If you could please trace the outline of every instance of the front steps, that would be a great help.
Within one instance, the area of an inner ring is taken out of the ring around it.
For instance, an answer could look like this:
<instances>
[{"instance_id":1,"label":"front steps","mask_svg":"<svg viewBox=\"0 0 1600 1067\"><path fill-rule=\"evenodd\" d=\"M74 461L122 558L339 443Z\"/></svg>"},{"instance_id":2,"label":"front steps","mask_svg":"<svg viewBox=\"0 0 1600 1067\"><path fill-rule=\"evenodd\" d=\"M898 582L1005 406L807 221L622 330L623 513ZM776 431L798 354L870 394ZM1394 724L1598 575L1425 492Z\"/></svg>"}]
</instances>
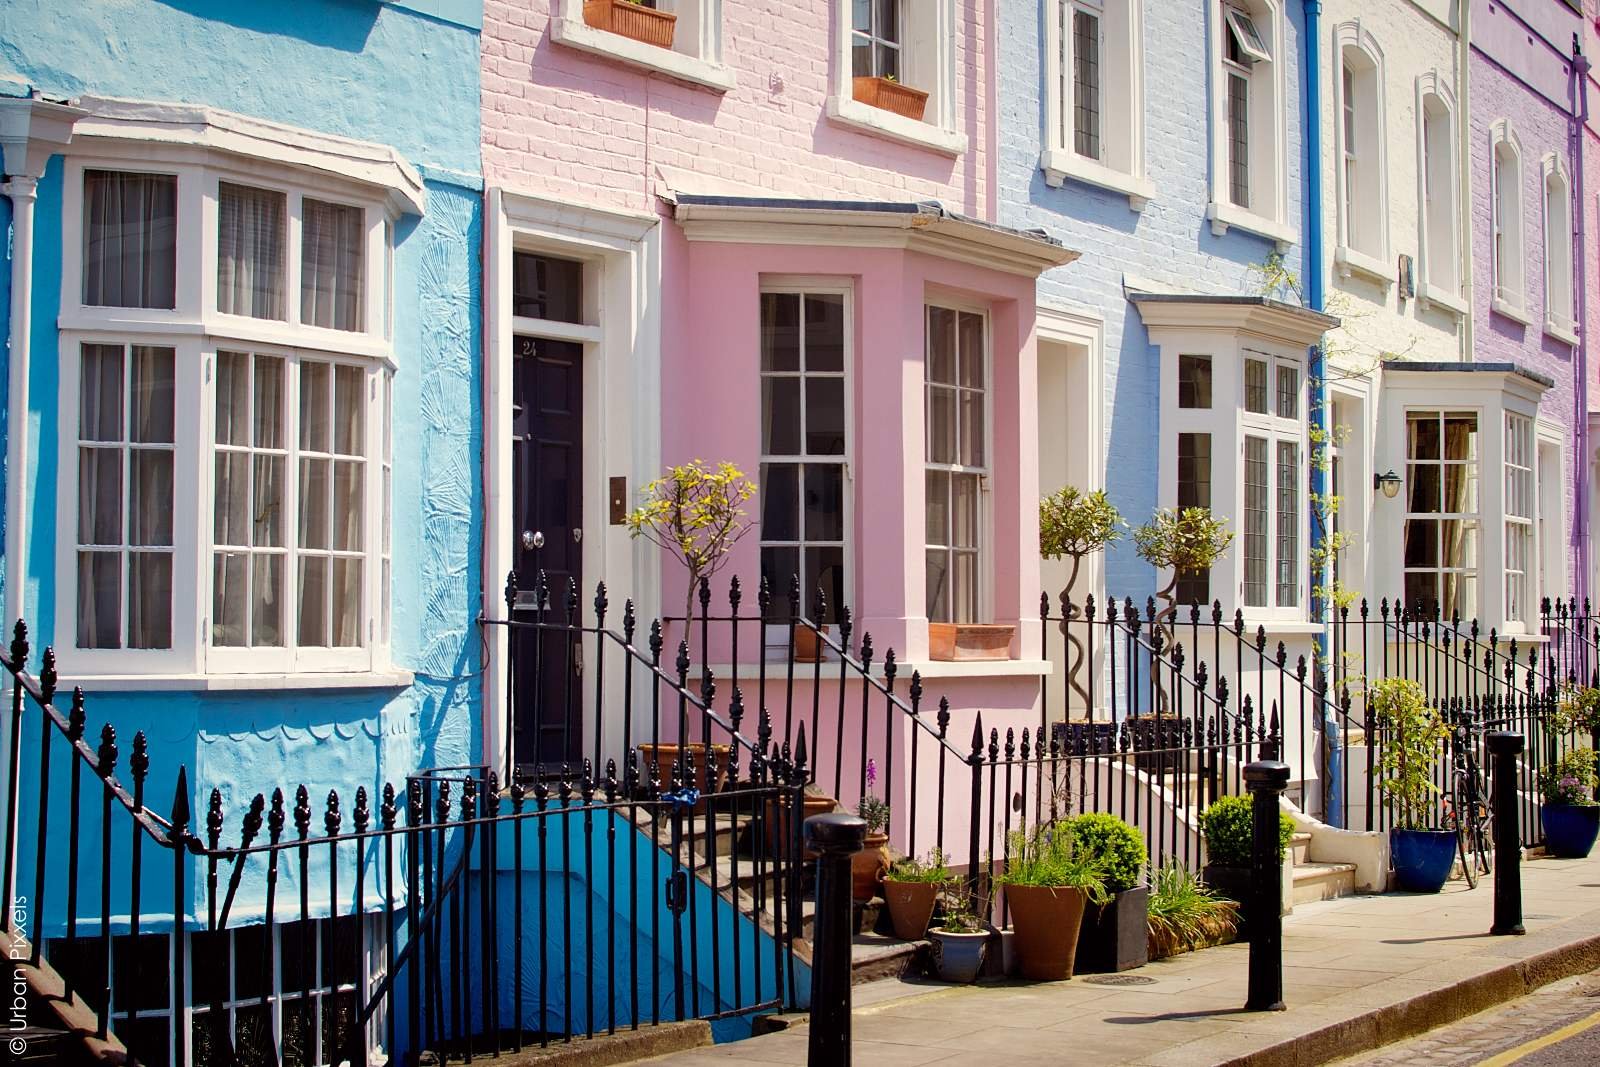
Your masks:
<instances>
[{"instance_id":1,"label":"front steps","mask_svg":"<svg viewBox=\"0 0 1600 1067\"><path fill-rule=\"evenodd\" d=\"M1291 856L1293 861L1290 906L1354 895L1356 867L1353 863L1312 862L1307 858L1312 836L1308 831L1293 834L1290 844Z\"/></svg>"}]
</instances>

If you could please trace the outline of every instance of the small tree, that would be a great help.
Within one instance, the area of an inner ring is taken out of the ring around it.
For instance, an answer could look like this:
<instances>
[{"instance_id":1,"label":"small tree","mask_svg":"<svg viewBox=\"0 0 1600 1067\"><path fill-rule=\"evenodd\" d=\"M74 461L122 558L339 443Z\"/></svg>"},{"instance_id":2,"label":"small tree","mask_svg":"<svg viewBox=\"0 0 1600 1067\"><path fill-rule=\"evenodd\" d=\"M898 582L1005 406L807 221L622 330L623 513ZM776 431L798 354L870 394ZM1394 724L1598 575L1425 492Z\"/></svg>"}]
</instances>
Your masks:
<instances>
[{"instance_id":1,"label":"small tree","mask_svg":"<svg viewBox=\"0 0 1600 1067\"><path fill-rule=\"evenodd\" d=\"M750 528L742 505L756 494L757 488L733 463L722 462L713 467L698 459L672 467L641 490L642 503L626 518L631 537L645 537L683 564L688 573L684 618L686 641L693 618L694 596L702 580L708 580L725 564L732 549Z\"/></svg>"},{"instance_id":2,"label":"small tree","mask_svg":"<svg viewBox=\"0 0 1600 1067\"><path fill-rule=\"evenodd\" d=\"M1397 808L1402 829L1423 829L1423 816L1430 799L1441 791L1434 782L1434 771L1449 730L1436 707L1429 703L1425 690L1414 679L1390 678L1370 683L1366 690L1367 702L1383 734L1378 767L1380 790Z\"/></svg>"},{"instance_id":3,"label":"small tree","mask_svg":"<svg viewBox=\"0 0 1600 1067\"><path fill-rule=\"evenodd\" d=\"M1069 599L1070 589L1075 585L1084 559L1120 539L1127 523L1102 489L1085 494L1075 487L1067 486L1041 499L1039 506L1039 531L1041 557L1049 560L1070 559L1071 571L1060 596L1063 606L1062 631L1075 655L1068 671L1068 684L1082 698L1087 709L1089 696L1078 677L1087 656L1080 639L1071 632L1068 622L1076 617L1079 609Z\"/></svg>"},{"instance_id":4,"label":"small tree","mask_svg":"<svg viewBox=\"0 0 1600 1067\"><path fill-rule=\"evenodd\" d=\"M1176 586L1180 577L1207 572L1228 548L1234 537L1225 520L1214 519L1208 508L1192 507L1180 510L1158 509L1147 523L1135 530L1133 536L1139 556L1159 569L1171 568L1172 577L1167 586L1156 595L1166 603L1158 618L1159 623L1167 623L1176 613Z\"/></svg>"}]
</instances>

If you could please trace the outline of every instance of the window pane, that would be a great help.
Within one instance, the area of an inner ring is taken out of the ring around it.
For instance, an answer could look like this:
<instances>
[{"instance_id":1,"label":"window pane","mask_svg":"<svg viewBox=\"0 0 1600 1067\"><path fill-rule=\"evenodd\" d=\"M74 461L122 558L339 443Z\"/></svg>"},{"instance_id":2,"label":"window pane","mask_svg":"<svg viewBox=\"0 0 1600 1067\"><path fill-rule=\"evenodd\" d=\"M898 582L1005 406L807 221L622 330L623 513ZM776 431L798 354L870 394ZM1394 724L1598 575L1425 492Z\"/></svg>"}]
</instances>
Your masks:
<instances>
[{"instance_id":1,"label":"window pane","mask_svg":"<svg viewBox=\"0 0 1600 1067\"><path fill-rule=\"evenodd\" d=\"M329 546L329 516L330 460L302 459L300 463L300 478L299 535L301 548L325 551Z\"/></svg>"},{"instance_id":2,"label":"window pane","mask_svg":"<svg viewBox=\"0 0 1600 1067\"><path fill-rule=\"evenodd\" d=\"M240 353L218 351L216 360L217 374L215 405L215 441L220 444L241 446L249 443L249 422L250 356Z\"/></svg>"},{"instance_id":3,"label":"window pane","mask_svg":"<svg viewBox=\"0 0 1600 1067\"><path fill-rule=\"evenodd\" d=\"M1076 10L1074 14L1073 42L1074 64L1074 98L1073 102L1075 150L1078 154L1095 159L1100 159L1100 86L1099 19L1088 11Z\"/></svg>"},{"instance_id":4,"label":"window pane","mask_svg":"<svg viewBox=\"0 0 1600 1067\"><path fill-rule=\"evenodd\" d=\"M1247 606L1265 606L1267 594L1268 475L1267 442L1262 438L1246 437L1244 457L1244 601Z\"/></svg>"},{"instance_id":5,"label":"window pane","mask_svg":"<svg viewBox=\"0 0 1600 1067\"><path fill-rule=\"evenodd\" d=\"M1440 522L1440 560L1442 567L1476 569L1478 564L1478 525L1475 520L1445 519Z\"/></svg>"},{"instance_id":6,"label":"window pane","mask_svg":"<svg viewBox=\"0 0 1600 1067\"><path fill-rule=\"evenodd\" d=\"M1268 370L1266 361L1247 358L1244 363L1245 399L1245 408L1249 413L1268 414Z\"/></svg>"},{"instance_id":7,"label":"window pane","mask_svg":"<svg viewBox=\"0 0 1600 1067\"><path fill-rule=\"evenodd\" d=\"M133 450L130 456L129 543L134 545L155 546L171 546L173 542L173 480L174 458L172 451Z\"/></svg>"},{"instance_id":8,"label":"window pane","mask_svg":"<svg viewBox=\"0 0 1600 1067\"><path fill-rule=\"evenodd\" d=\"M980 496L978 475L959 474L952 476L953 500L953 521L952 528L955 547L976 548L979 542Z\"/></svg>"},{"instance_id":9,"label":"window pane","mask_svg":"<svg viewBox=\"0 0 1600 1067\"><path fill-rule=\"evenodd\" d=\"M925 537L927 545L947 545L951 536L950 486L951 474L940 471L927 471L925 477Z\"/></svg>"},{"instance_id":10,"label":"window pane","mask_svg":"<svg viewBox=\"0 0 1600 1067\"><path fill-rule=\"evenodd\" d=\"M762 293L761 298L761 371L796 371L800 369L799 356L799 294L785 293Z\"/></svg>"},{"instance_id":11,"label":"window pane","mask_svg":"<svg viewBox=\"0 0 1600 1067\"><path fill-rule=\"evenodd\" d=\"M844 301L841 295L818 295L806 294L805 299L805 369L809 372L842 372L844 368Z\"/></svg>"},{"instance_id":12,"label":"window pane","mask_svg":"<svg viewBox=\"0 0 1600 1067\"><path fill-rule=\"evenodd\" d=\"M1229 150L1230 198L1235 205L1246 208L1250 206L1249 157L1249 81L1237 73L1229 73L1228 79Z\"/></svg>"},{"instance_id":13,"label":"window pane","mask_svg":"<svg viewBox=\"0 0 1600 1067\"><path fill-rule=\"evenodd\" d=\"M1177 484L1177 504L1179 508L1209 508L1211 503L1211 434L1179 433L1178 439Z\"/></svg>"},{"instance_id":14,"label":"window pane","mask_svg":"<svg viewBox=\"0 0 1600 1067\"><path fill-rule=\"evenodd\" d=\"M299 566L298 629L298 643L303 646L328 646L327 619L328 589L328 559L324 557L302 557Z\"/></svg>"},{"instance_id":15,"label":"window pane","mask_svg":"<svg viewBox=\"0 0 1600 1067\"><path fill-rule=\"evenodd\" d=\"M1409 464L1407 468L1407 510L1414 513L1437 513L1440 509L1440 466L1436 464Z\"/></svg>"},{"instance_id":16,"label":"window pane","mask_svg":"<svg viewBox=\"0 0 1600 1067\"><path fill-rule=\"evenodd\" d=\"M284 387L285 361L278 357L256 356L255 361L254 392L254 430L256 447L265 448L283 448L286 444L283 426L284 418Z\"/></svg>"},{"instance_id":17,"label":"window pane","mask_svg":"<svg viewBox=\"0 0 1600 1067\"><path fill-rule=\"evenodd\" d=\"M252 618L252 643L255 647L284 645L283 622L283 566L285 557L278 554L258 554L253 559Z\"/></svg>"},{"instance_id":18,"label":"window pane","mask_svg":"<svg viewBox=\"0 0 1600 1067\"><path fill-rule=\"evenodd\" d=\"M219 553L214 556L213 576L212 645L227 647L241 647L247 644L246 622L251 598L249 584L250 557L243 553Z\"/></svg>"},{"instance_id":19,"label":"window pane","mask_svg":"<svg viewBox=\"0 0 1600 1067\"><path fill-rule=\"evenodd\" d=\"M762 381L763 425L762 451L769 455L798 455L801 449L800 377L764 377Z\"/></svg>"},{"instance_id":20,"label":"window pane","mask_svg":"<svg viewBox=\"0 0 1600 1067\"><path fill-rule=\"evenodd\" d=\"M1300 376L1297 367L1279 366L1277 370L1277 413L1280 418L1299 419L1300 395Z\"/></svg>"},{"instance_id":21,"label":"window pane","mask_svg":"<svg viewBox=\"0 0 1600 1067\"><path fill-rule=\"evenodd\" d=\"M899 49L880 42L874 46L874 53L876 65L876 74L881 77L898 79L900 75L900 68L899 64L900 54Z\"/></svg>"},{"instance_id":22,"label":"window pane","mask_svg":"<svg viewBox=\"0 0 1600 1067\"><path fill-rule=\"evenodd\" d=\"M762 513L761 537L763 541L797 541L799 537L799 466L794 464L769 464L762 464L760 486ZM787 590L786 584L781 590L776 587L772 591L775 596Z\"/></svg>"},{"instance_id":23,"label":"window pane","mask_svg":"<svg viewBox=\"0 0 1600 1067\"><path fill-rule=\"evenodd\" d=\"M1406 521L1404 552L1404 563L1406 567L1437 567L1439 559L1439 521L1432 519L1410 519Z\"/></svg>"},{"instance_id":24,"label":"window pane","mask_svg":"<svg viewBox=\"0 0 1600 1067\"><path fill-rule=\"evenodd\" d=\"M515 253L513 259L513 315L517 316L571 323L582 323L582 262L528 253Z\"/></svg>"},{"instance_id":25,"label":"window pane","mask_svg":"<svg viewBox=\"0 0 1600 1067\"><path fill-rule=\"evenodd\" d=\"M361 589L362 561L358 559L344 558L335 558L332 562L333 583L331 588L332 608L332 645L336 647L359 647L361 643L360 623L362 598Z\"/></svg>"},{"instance_id":26,"label":"window pane","mask_svg":"<svg viewBox=\"0 0 1600 1067\"><path fill-rule=\"evenodd\" d=\"M218 310L223 313L279 320L285 319L285 238L286 196L282 193L220 182L219 187L218 220Z\"/></svg>"},{"instance_id":27,"label":"window pane","mask_svg":"<svg viewBox=\"0 0 1600 1067\"><path fill-rule=\"evenodd\" d=\"M300 448L324 453L330 451L330 435L329 430L331 378L330 366L325 363L307 361L300 365Z\"/></svg>"},{"instance_id":28,"label":"window pane","mask_svg":"<svg viewBox=\"0 0 1600 1067\"><path fill-rule=\"evenodd\" d=\"M334 464L334 509L333 548L343 551L360 551L363 543L362 533L364 510L364 466L357 462L341 461Z\"/></svg>"},{"instance_id":29,"label":"window pane","mask_svg":"<svg viewBox=\"0 0 1600 1067\"><path fill-rule=\"evenodd\" d=\"M1436 412L1408 412L1407 417L1407 458L1418 460L1436 460L1440 458L1440 432L1439 417Z\"/></svg>"},{"instance_id":30,"label":"window pane","mask_svg":"<svg viewBox=\"0 0 1600 1067\"><path fill-rule=\"evenodd\" d=\"M243 453L220 453L215 456L213 506L213 540L218 545L242 546L250 544L250 456Z\"/></svg>"},{"instance_id":31,"label":"window pane","mask_svg":"<svg viewBox=\"0 0 1600 1067\"><path fill-rule=\"evenodd\" d=\"M358 367L342 364L335 367L335 406L334 410L335 452L345 455L361 455L364 451L364 372Z\"/></svg>"},{"instance_id":32,"label":"window pane","mask_svg":"<svg viewBox=\"0 0 1600 1067\"><path fill-rule=\"evenodd\" d=\"M1457 574L1447 572L1441 575L1440 584L1439 610L1442 618L1454 618L1471 619L1477 617L1478 610L1476 598L1477 579L1473 574Z\"/></svg>"},{"instance_id":33,"label":"window pane","mask_svg":"<svg viewBox=\"0 0 1600 1067\"><path fill-rule=\"evenodd\" d=\"M870 35L872 28L872 0L852 0L852 29Z\"/></svg>"},{"instance_id":34,"label":"window pane","mask_svg":"<svg viewBox=\"0 0 1600 1067\"><path fill-rule=\"evenodd\" d=\"M925 364L926 380L952 385L956 379L956 312L950 309L938 307L929 307L927 325L927 354Z\"/></svg>"},{"instance_id":35,"label":"window pane","mask_svg":"<svg viewBox=\"0 0 1600 1067\"><path fill-rule=\"evenodd\" d=\"M341 330L360 330L362 309L364 221L362 210L352 206L320 202L309 197L303 199L302 242L302 285L301 318L305 324Z\"/></svg>"},{"instance_id":36,"label":"window pane","mask_svg":"<svg viewBox=\"0 0 1600 1067\"><path fill-rule=\"evenodd\" d=\"M799 549L792 547L778 547L764 546L761 550L762 575L771 594L768 621L786 621L789 615L789 592L791 581L799 575Z\"/></svg>"},{"instance_id":37,"label":"window pane","mask_svg":"<svg viewBox=\"0 0 1600 1067\"><path fill-rule=\"evenodd\" d=\"M1425 611L1431 613L1439 598L1438 573L1431 571L1405 573L1405 609L1415 614Z\"/></svg>"},{"instance_id":38,"label":"window pane","mask_svg":"<svg viewBox=\"0 0 1600 1067\"><path fill-rule=\"evenodd\" d=\"M897 42L901 40L898 17L902 0L875 0L876 12L876 36L883 40Z\"/></svg>"},{"instance_id":39,"label":"window pane","mask_svg":"<svg viewBox=\"0 0 1600 1067\"><path fill-rule=\"evenodd\" d=\"M816 591L820 589L826 599L826 613L820 622L833 622L837 617L837 609L844 604L845 592L842 547L806 547L804 557L803 589L806 595L805 602L809 608Z\"/></svg>"},{"instance_id":40,"label":"window pane","mask_svg":"<svg viewBox=\"0 0 1600 1067\"><path fill-rule=\"evenodd\" d=\"M175 439L174 352L169 348L135 346L132 351L132 360L130 440L142 443L172 443Z\"/></svg>"},{"instance_id":41,"label":"window pane","mask_svg":"<svg viewBox=\"0 0 1600 1067\"><path fill-rule=\"evenodd\" d=\"M122 510L122 453L120 449L98 448L81 448L79 468L79 543L86 545L120 545L123 541Z\"/></svg>"},{"instance_id":42,"label":"window pane","mask_svg":"<svg viewBox=\"0 0 1600 1067\"><path fill-rule=\"evenodd\" d=\"M251 543L257 546L282 547L284 543L283 524L283 498L285 459L280 456L256 456L254 460L254 475L252 516L253 536Z\"/></svg>"},{"instance_id":43,"label":"window pane","mask_svg":"<svg viewBox=\"0 0 1600 1067\"><path fill-rule=\"evenodd\" d=\"M852 77L873 77L872 60L873 50L870 41L861 35L855 35L852 40Z\"/></svg>"},{"instance_id":44,"label":"window pane","mask_svg":"<svg viewBox=\"0 0 1600 1067\"><path fill-rule=\"evenodd\" d=\"M1189 409L1209 409L1212 405L1212 361L1209 355L1179 355L1178 407Z\"/></svg>"},{"instance_id":45,"label":"window pane","mask_svg":"<svg viewBox=\"0 0 1600 1067\"><path fill-rule=\"evenodd\" d=\"M845 416L844 379L807 377L806 382L806 402L805 421L806 453L810 455L845 455Z\"/></svg>"},{"instance_id":46,"label":"window pane","mask_svg":"<svg viewBox=\"0 0 1600 1067\"><path fill-rule=\"evenodd\" d=\"M810 541L841 541L844 537L843 496L843 467L837 464L810 464L804 468L805 494L804 502L805 518L805 540Z\"/></svg>"},{"instance_id":47,"label":"window pane","mask_svg":"<svg viewBox=\"0 0 1600 1067\"><path fill-rule=\"evenodd\" d=\"M79 648L117 648L121 646L121 554L114 552L79 552L78 558L77 619L77 643Z\"/></svg>"},{"instance_id":48,"label":"window pane","mask_svg":"<svg viewBox=\"0 0 1600 1067\"><path fill-rule=\"evenodd\" d=\"M978 615L977 553L958 550L952 553L952 621L964 623L976 622Z\"/></svg>"},{"instance_id":49,"label":"window pane","mask_svg":"<svg viewBox=\"0 0 1600 1067\"><path fill-rule=\"evenodd\" d=\"M959 401L960 446L958 460L961 465L971 467L982 467L985 463L985 426L984 393L976 391L961 389Z\"/></svg>"},{"instance_id":50,"label":"window pane","mask_svg":"<svg viewBox=\"0 0 1600 1067\"><path fill-rule=\"evenodd\" d=\"M1445 460L1468 460L1477 458L1477 417L1475 413L1450 412L1445 414L1443 428L1444 456Z\"/></svg>"},{"instance_id":51,"label":"window pane","mask_svg":"<svg viewBox=\"0 0 1600 1067\"><path fill-rule=\"evenodd\" d=\"M928 386L928 405L929 461L937 463L955 463L957 459L956 436L956 389L938 386Z\"/></svg>"},{"instance_id":52,"label":"window pane","mask_svg":"<svg viewBox=\"0 0 1600 1067\"><path fill-rule=\"evenodd\" d=\"M97 306L175 309L177 180L175 176L87 170L84 175L84 304Z\"/></svg>"},{"instance_id":53,"label":"window pane","mask_svg":"<svg viewBox=\"0 0 1600 1067\"><path fill-rule=\"evenodd\" d=\"M948 550L928 548L926 552L926 613L930 622L951 622L948 585L950 564L950 554Z\"/></svg>"},{"instance_id":54,"label":"window pane","mask_svg":"<svg viewBox=\"0 0 1600 1067\"><path fill-rule=\"evenodd\" d=\"M79 435L81 439L97 441L121 441L123 436L122 425L123 397L122 374L123 348L118 345L84 344L81 351Z\"/></svg>"},{"instance_id":55,"label":"window pane","mask_svg":"<svg viewBox=\"0 0 1600 1067\"><path fill-rule=\"evenodd\" d=\"M164 552L131 552L129 556L129 602L128 643L130 648L164 649L171 647L172 555Z\"/></svg>"},{"instance_id":56,"label":"window pane","mask_svg":"<svg viewBox=\"0 0 1600 1067\"><path fill-rule=\"evenodd\" d=\"M1278 607L1297 607L1298 577L1299 511L1300 473L1298 444L1280 441L1277 445L1277 603Z\"/></svg>"},{"instance_id":57,"label":"window pane","mask_svg":"<svg viewBox=\"0 0 1600 1067\"><path fill-rule=\"evenodd\" d=\"M984 319L982 315L962 311L958 318L959 336L959 384L966 388L981 389L985 386L984 363Z\"/></svg>"}]
</instances>

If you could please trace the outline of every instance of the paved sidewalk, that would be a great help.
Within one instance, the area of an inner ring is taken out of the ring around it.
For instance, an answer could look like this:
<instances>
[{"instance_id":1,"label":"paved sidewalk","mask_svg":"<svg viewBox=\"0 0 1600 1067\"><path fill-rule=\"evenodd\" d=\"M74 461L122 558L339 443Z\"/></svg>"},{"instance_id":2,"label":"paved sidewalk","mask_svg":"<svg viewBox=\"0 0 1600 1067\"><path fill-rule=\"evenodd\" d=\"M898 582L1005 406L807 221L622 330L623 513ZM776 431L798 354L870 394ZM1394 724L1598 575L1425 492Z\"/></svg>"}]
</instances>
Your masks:
<instances>
[{"instance_id":1,"label":"paved sidewalk","mask_svg":"<svg viewBox=\"0 0 1600 1067\"><path fill-rule=\"evenodd\" d=\"M1489 937L1493 892L1489 882L1472 891L1454 882L1442 894L1357 897L1297 907L1286 921L1284 954L1287 1012L1244 1013L1248 949L1242 943L1159 961L1120 977L1150 980L1123 986L1090 975L1059 983L1005 983L964 988L902 981L859 987L854 1018L855 1063L875 1067L905 1067L980 1057L1007 1065L1136 1064L1151 1067L1194 1067L1206 1064L1311 1064L1354 1054L1475 1013L1600 964L1600 860L1599 856L1583 861L1540 859L1523 864L1525 937ZM684 1067L805 1063L808 1032L803 1027L746 1041L662 1057L651 1063Z\"/></svg>"}]
</instances>

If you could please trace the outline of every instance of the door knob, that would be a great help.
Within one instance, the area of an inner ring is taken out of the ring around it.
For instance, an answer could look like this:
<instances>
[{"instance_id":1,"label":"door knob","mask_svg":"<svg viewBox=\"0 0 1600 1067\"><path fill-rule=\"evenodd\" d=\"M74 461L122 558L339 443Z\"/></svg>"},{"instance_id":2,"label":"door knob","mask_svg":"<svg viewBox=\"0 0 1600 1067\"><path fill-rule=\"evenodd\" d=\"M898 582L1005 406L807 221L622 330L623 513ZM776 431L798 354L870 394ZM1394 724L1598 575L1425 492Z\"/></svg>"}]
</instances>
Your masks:
<instances>
[{"instance_id":1,"label":"door knob","mask_svg":"<svg viewBox=\"0 0 1600 1067\"><path fill-rule=\"evenodd\" d=\"M530 550L542 548L546 542L542 531L524 530L521 535L521 541L524 548Z\"/></svg>"},{"instance_id":2,"label":"door knob","mask_svg":"<svg viewBox=\"0 0 1600 1067\"><path fill-rule=\"evenodd\" d=\"M581 528L575 527L572 531L572 536L574 543L581 543L583 532Z\"/></svg>"}]
</instances>

